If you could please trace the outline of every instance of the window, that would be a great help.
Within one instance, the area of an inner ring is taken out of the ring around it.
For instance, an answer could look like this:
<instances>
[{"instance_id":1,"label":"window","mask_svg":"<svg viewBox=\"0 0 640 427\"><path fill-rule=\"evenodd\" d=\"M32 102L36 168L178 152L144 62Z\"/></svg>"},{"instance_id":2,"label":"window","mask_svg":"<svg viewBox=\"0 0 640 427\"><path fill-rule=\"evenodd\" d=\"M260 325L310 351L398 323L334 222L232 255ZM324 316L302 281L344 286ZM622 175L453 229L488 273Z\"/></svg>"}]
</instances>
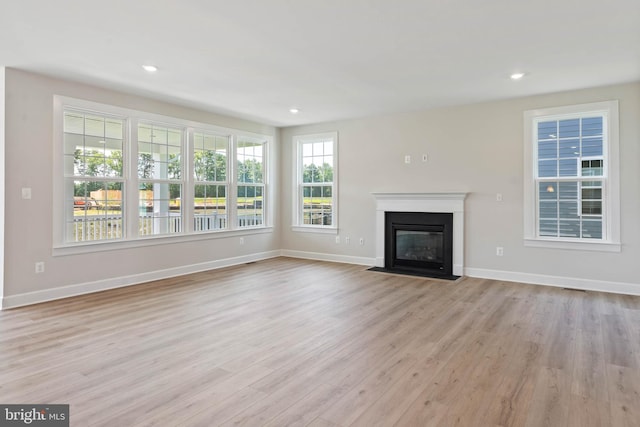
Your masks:
<instances>
[{"instance_id":1,"label":"window","mask_svg":"<svg viewBox=\"0 0 640 427\"><path fill-rule=\"evenodd\" d=\"M120 214L122 206L121 194L125 187L123 168L123 152L125 141L126 119L103 114L90 113L69 109L63 112L64 193L65 241L70 242L81 242L99 240L115 240L123 238L123 220Z\"/></svg>"},{"instance_id":2,"label":"window","mask_svg":"<svg viewBox=\"0 0 640 427\"><path fill-rule=\"evenodd\" d=\"M228 201L226 196L228 191L227 170L227 163L229 142L229 137L205 132L194 132L194 197L193 201L194 221L194 231L217 230L227 229L226 217Z\"/></svg>"},{"instance_id":3,"label":"window","mask_svg":"<svg viewBox=\"0 0 640 427\"><path fill-rule=\"evenodd\" d=\"M181 208L182 182L182 169L183 129L148 123L139 123L137 128L138 144L138 166L139 232L139 236L181 233L182 229L182 212Z\"/></svg>"},{"instance_id":4,"label":"window","mask_svg":"<svg viewBox=\"0 0 640 427\"><path fill-rule=\"evenodd\" d=\"M337 232L337 132L320 134L296 136L294 140L297 152L296 171L297 175L296 186L296 207L294 228L299 231L307 231L311 230Z\"/></svg>"},{"instance_id":5,"label":"window","mask_svg":"<svg viewBox=\"0 0 640 427\"><path fill-rule=\"evenodd\" d=\"M265 186L264 183L264 147L265 141L252 138L242 137L238 139L236 150L237 168L237 207L238 211L237 216L237 224L240 228L260 226L264 223L264 212L263 207Z\"/></svg>"},{"instance_id":6,"label":"window","mask_svg":"<svg viewBox=\"0 0 640 427\"><path fill-rule=\"evenodd\" d=\"M532 246L544 246L615 251L619 249L619 206L617 102L604 102L593 104L525 112L525 168L528 178L525 187L525 243Z\"/></svg>"},{"instance_id":7,"label":"window","mask_svg":"<svg viewBox=\"0 0 640 427\"><path fill-rule=\"evenodd\" d=\"M64 227L54 227L54 238L58 249L95 243L120 242L126 246L133 241L143 242L153 238L177 236L184 238L248 230L267 229L268 184L267 163L270 137L74 99L56 97L56 148L61 157L56 157L57 170L62 171L54 181L55 206L53 219Z\"/></svg>"}]
</instances>

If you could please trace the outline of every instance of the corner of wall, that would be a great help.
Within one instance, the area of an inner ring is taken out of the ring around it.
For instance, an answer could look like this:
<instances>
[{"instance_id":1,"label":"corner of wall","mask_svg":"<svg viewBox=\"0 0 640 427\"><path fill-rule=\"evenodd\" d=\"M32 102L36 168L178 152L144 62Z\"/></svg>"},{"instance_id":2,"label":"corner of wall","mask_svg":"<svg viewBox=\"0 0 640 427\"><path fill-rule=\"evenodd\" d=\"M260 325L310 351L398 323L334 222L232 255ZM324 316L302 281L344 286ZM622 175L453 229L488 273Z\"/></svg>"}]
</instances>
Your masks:
<instances>
[{"instance_id":1,"label":"corner of wall","mask_svg":"<svg viewBox=\"0 0 640 427\"><path fill-rule=\"evenodd\" d=\"M3 298L4 292L4 226L5 222L4 217L5 191L5 72L6 68L4 66L0 66L0 242L3 242L0 246L0 309L2 308L4 300Z\"/></svg>"}]
</instances>

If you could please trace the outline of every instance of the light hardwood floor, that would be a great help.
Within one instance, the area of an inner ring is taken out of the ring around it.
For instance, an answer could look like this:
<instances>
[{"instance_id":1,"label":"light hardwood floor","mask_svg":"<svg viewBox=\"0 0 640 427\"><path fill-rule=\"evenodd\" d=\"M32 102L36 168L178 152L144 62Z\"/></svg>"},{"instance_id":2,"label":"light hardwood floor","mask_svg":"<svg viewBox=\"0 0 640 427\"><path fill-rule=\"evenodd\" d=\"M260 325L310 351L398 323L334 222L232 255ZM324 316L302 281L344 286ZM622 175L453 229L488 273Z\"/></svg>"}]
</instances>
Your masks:
<instances>
[{"instance_id":1,"label":"light hardwood floor","mask_svg":"<svg viewBox=\"0 0 640 427\"><path fill-rule=\"evenodd\" d=\"M361 266L278 258L270 260L6 311L0 313L0 403L70 403L72 426L263 426L555 426L640 426L640 298L467 278L452 282L370 272Z\"/></svg>"}]
</instances>

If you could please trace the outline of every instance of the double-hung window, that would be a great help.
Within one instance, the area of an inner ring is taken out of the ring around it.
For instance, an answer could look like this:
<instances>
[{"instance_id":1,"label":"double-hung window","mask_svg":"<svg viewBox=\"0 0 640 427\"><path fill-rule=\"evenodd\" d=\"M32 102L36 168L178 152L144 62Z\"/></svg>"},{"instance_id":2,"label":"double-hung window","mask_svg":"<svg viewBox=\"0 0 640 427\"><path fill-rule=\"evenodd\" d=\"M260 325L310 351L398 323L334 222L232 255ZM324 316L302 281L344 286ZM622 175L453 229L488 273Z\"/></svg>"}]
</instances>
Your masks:
<instances>
[{"instance_id":1,"label":"double-hung window","mask_svg":"<svg viewBox=\"0 0 640 427\"><path fill-rule=\"evenodd\" d=\"M262 226L264 222L265 168L265 147L266 141L259 138L239 137L236 143L237 183L237 226L240 228Z\"/></svg>"},{"instance_id":2,"label":"double-hung window","mask_svg":"<svg viewBox=\"0 0 640 427\"><path fill-rule=\"evenodd\" d=\"M321 231L336 232L337 225L337 132L295 136L294 143L297 152L296 161L295 220L294 229L301 231Z\"/></svg>"},{"instance_id":3,"label":"double-hung window","mask_svg":"<svg viewBox=\"0 0 640 427\"><path fill-rule=\"evenodd\" d=\"M123 153L126 142L127 119L121 117L78 110L66 109L63 114L64 196L65 242L80 242L100 240L114 240L121 239L123 235L122 204L122 195L126 185L124 176Z\"/></svg>"},{"instance_id":4,"label":"double-hung window","mask_svg":"<svg viewBox=\"0 0 640 427\"><path fill-rule=\"evenodd\" d=\"M227 170L230 137L207 132L195 131L193 137L194 154L193 158L194 188L193 208L194 216L194 231L227 229L227 224L226 218L228 202L227 195L228 191Z\"/></svg>"},{"instance_id":5,"label":"double-hung window","mask_svg":"<svg viewBox=\"0 0 640 427\"><path fill-rule=\"evenodd\" d=\"M525 166L527 173L525 189L525 243L534 246L552 246L569 249L619 250L619 209L617 102L600 103L525 112L526 127Z\"/></svg>"},{"instance_id":6,"label":"double-hung window","mask_svg":"<svg viewBox=\"0 0 640 427\"><path fill-rule=\"evenodd\" d=\"M180 128L159 124L140 122L137 128L139 207L139 236L181 233L182 229L182 211L181 207L183 158L182 153L184 141L184 130Z\"/></svg>"}]
</instances>

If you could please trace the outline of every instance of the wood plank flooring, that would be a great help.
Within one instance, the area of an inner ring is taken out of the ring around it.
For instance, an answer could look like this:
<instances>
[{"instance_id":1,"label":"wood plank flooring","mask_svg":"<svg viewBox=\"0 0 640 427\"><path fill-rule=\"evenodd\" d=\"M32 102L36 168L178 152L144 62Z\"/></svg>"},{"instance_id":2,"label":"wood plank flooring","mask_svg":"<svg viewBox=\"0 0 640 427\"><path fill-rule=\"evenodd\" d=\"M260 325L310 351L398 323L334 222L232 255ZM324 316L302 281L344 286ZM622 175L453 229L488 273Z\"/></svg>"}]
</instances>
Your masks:
<instances>
[{"instance_id":1,"label":"wood plank flooring","mask_svg":"<svg viewBox=\"0 0 640 427\"><path fill-rule=\"evenodd\" d=\"M640 298L468 278L453 282L369 272L361 266L280 258L0 312L0 403L70 403L72 426L482 426L640 426Z\"/></svg>"}]
</instances>

